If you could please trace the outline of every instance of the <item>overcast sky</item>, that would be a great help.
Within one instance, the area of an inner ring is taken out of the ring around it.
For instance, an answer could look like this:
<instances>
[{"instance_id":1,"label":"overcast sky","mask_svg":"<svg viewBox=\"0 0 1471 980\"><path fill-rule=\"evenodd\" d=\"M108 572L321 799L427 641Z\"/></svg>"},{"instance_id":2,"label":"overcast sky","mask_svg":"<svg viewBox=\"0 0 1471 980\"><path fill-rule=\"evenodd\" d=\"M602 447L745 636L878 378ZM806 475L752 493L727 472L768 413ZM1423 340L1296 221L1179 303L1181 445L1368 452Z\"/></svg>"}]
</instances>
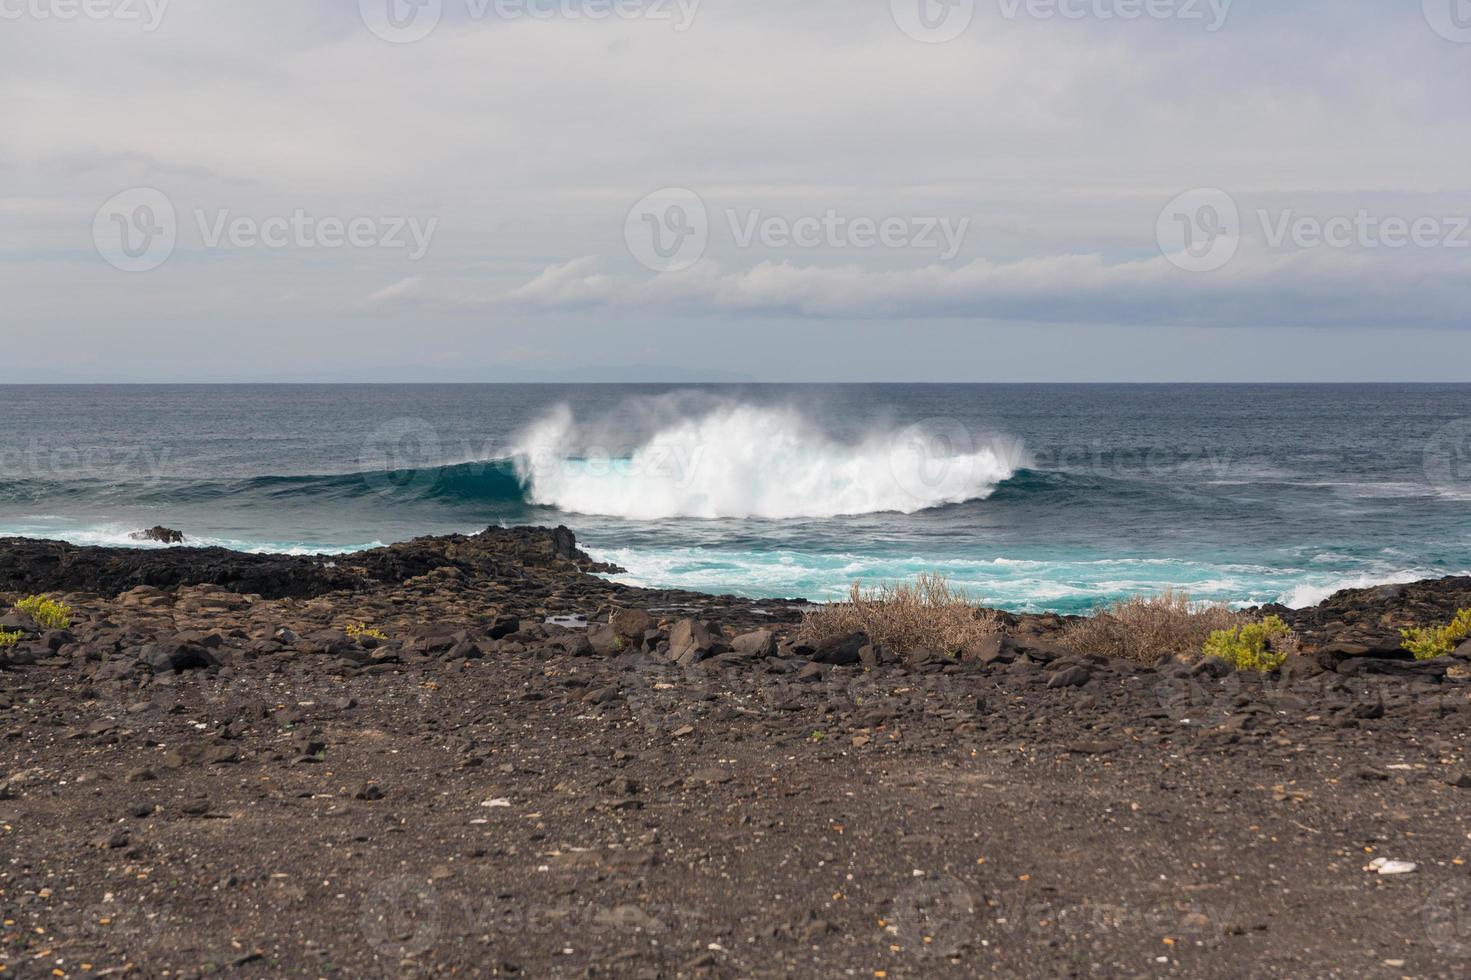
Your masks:
<instances>
[{"instance_id":1,"label":"overcast sky","mask_svg":"<svg viewBox=\"0 0 1471 980\"><path fill-rule=\"evenodd\" d=\"M0 326L7 380L695 380L1463 380L1471 353L1471 3L1466 0L359 0L355 0L0 0Z\"/></svg>"}]
</instances>

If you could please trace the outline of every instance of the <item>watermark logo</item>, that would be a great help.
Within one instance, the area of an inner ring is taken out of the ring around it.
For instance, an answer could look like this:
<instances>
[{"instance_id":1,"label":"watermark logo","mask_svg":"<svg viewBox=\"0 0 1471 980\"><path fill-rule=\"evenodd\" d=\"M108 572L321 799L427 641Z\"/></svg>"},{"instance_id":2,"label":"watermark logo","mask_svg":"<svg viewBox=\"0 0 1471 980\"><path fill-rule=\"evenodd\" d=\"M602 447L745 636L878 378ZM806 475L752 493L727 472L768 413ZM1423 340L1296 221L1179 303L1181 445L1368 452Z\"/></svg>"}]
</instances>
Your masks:
<instances>
[{"instance_id":1,"label":"watermark logo","mask_svg":"<svg viewBox=\"0 0 1471 980\"><path fill-rule=\"evenodd\" d=\"M1427 443L1423 456L1424 471L1429 484L1435 489L1448 494L1464 493L1471 489L1471 418L1453 421L1438 431Z\"/></svg>"},{"instance_id":2,"label":"watermark logo","mask_svg":"<svg viewBox=\"0 0 1471 980\"><path fill-rule=\"evenodd\" d=\"M194 208L192 214L202 248L211 249L377 249L405 251L408 261L418 261L427 254L438 226L438 217L358 215L354 216L314 215L299 207L288 213L260 218L223 209ZM132 188L110 198L94 215L93 238L98 253L113 266L127 272L152 271L168 261L178 244L180 229L179 217L171 198L155 188Z\"/></svg>"},{"instance_id":3,"label":"watermark logo","mask_svg":"<svg viewBox=\"0 0 1471 980\"><path fill-rule=\"evenodd\" d=\"M1227 722L1231 715L1236 698L1242 694L1243 688L1237 676L1233 674L1220 681L1208 676L1168 676L1154 687L1154 693L1160 705L1175 722L1209 728L1219 727Z\"/></svg>"},{"instance_id":4,"label":"watermark logo","mask_svg":"<svg viewBox=\"0 0 1471 980\"><path fill-rule=\"evenodd\" d=\"M660 736L688 724L697 724L706 710L719 699L720 692L709 675L699 667L677 668L656 664L638 663L633 666L622 682L621 693L629 713L648 734Z\"/></svg>"},{"instance_id":5,"label":"watermark logo","mask_svg":"<svg viewBox=\"0 0 1471 980\"><path fill-rule=\"evenodd\" d=\"M1215 33L1225 26L1234 0L996 0L997 16L1006 21L1032 20L1042 22L1087 20L1129 22L1144 20L1200 23L1208 33ZM977 11L977 0L891 0L891 13L896 24L907 36L924 43L939 44L954 40L969 30Z\"/></svg>"},{"instance_id":6,"label":"watermark logo","mask_svg":"<svg viewBox=\"0 0 1471 980\"><path fill-rule=\"evenodd\" d=\"M1170 262L1179 268L1192 272L1209 272L1221 269L1233 259L1240 245L1241 231L1240 211L1234 199L1225 191L1217 188L1197 188L1177 196L1161 212L1157 220L1156 235L1160 250Z\"/></svg>"},{"instance_id":7,"label":"watermark logo","mask_svg":"<svg viewBox=\"0 0 1471 980\"><path fill-rule=\"evenodd\" d=\"M737 249L764 248L770 250L863 250L879 248L938 252L940 261L951 261L962 251L972 219L933 215L891 215L845 214L832 207L817 213L796 215L774 214L758 208L728 208L720 212L721 221L712 221L712 214L699 194L686 188L665 188L644 197L630 211L625 222L625 240L631 254L645 267L657 272L678 272L692 267L704 256L714 231L720 230Z\"/></svg>"},{"instance_id":8,"label":"watermark logo","mask_svg":"<svg viewBox=\"0 0 1471 980\"><path fill-rule=\"evenodd\" d=\"M930 44L942 44L956 39L967 31L974 19L976 11L976 0L891 0L891 14L898 28L915 41Z\"/></svg>"},{"instance_id":9,"label":"watermark logo","mask_svg":"<svg viewBox=\"0 0 1471 980\"><path fill-rule=\"evenodd\" d=\"M1453 42L1464 44L1471 44L1471 0L1423 0L1423 7L1425 18L1433 30L1442 37Z\"/></svg>"},{"instance_id":10,"label":"watermark logo","mask_svg":"<svg viewBox=\"0 0 1471 980\"><path fill-rule=\"evenodd\" d=\"M396 965L402 960L419 956L431 949L439 935L440 903L436 891L432 886L405 876L396 876L380 883L365 897L360 916L360 927L369 944L373 949Z\"/></svg>"},{"instance_id":11,"label":"watermark logo","mask_svg":"<svg viewBox=\"0 0 1471 980\"><path fill-rule=\"evenodd\" d=\"M539 21L562 20L574 21L639 20L671 23L675 32L682 33L691 29L701 0L463 0L463 10L455 10L466 20L475 22L493 19L500 21L527 20ZM445 0L359 0L360 17L369 31L381 39L396 44L410 44L425 39L437 29L445 16Z\"/></svg>"},{"instance_id":12,"label":"watermark logo","mask_svg":"<svg viewBox=\"0 0 1471 980\"><path fill-rule=\"evenodd\" d=\"M908 427L896 435L890 447L890 468L895 481L902 490L918 500L930 501L963 495L971 484L975 463L975 440L969 429L956 418L936 418L925 420Z\"/></svg>"},{"instance_id":13,"label":"watermark logo","mask_svg":"<svg viewBox=\"0 0 1471 980\"><path fill-rule=\"evenodd\" d=\"M1002 16L1009 21L1024 17L1041 21L1065 20L1136 21L1145 19L1161 21L1201 22L1208 33L1215 33L1225 25L1234 0L997 0Z\"/></svg>"},{"instance_id":14,"label":"watermark logo","mask_svg":"<svg viewBox=\"0 0 1471 980\"><path fill-rule=\"evenodd\" d=\"M164 193L156 189L139 187L126 190L112 197L99 208L94 217L92 235L98 254L113 267L126 272L144 272L153 270L164 264L172 254L177 242L178 230L177 216L173 203Z\"/></svg>"},{"instance_id":15,"label":"watermark logo","mask_svg":"<svg viewBox=\"0 0 1471 980\"><path fill-rule=\"evenodd\" d=\"M1372 252L1417 249L1471 250L1471 215L1382 214L1363 207L1330 214L1303 213L1291 207L1275 209L1258 208L1252 213L1252 237L1271 250L1335 249ZM1176 266L1194 272L1214 272L1232 261L1240 246L1246 223L1233 196L1217 188L1199 188L1180 195L1163 209L1157 223L1157 240L1162 253Z\"/></svg>"},{"instance_id":16,"label":"watermark logo","mask_svg":"<svg viewBox=\"0 0 1471 980\"><path fill-rule=\"evenodd\" d=\"M960 955L971 941L976 925L977 905L968 887L958 879L950 876L923 876L893 900L886 928L903 949L923 957L951 958Z\"/></svg>"},{"instance_id":17,"label":"watermark logo","mask_svg":"<svg viewBox=\"0 0 1471 980\"><path fill-rule=\"evenodd\" d=\"M363 479L373 493L383 495L414 495L428 490L439 480L442 463L441 444L437 430L428 422L419 418L400 418L389 421L375 429L364 442L359 457L359 467Z\"/></svg>"},{"instance_id":18,"label":"watermark logo","mask_svg":"<svg viewBox=\"0 0 1471 980\"><path fill-rule=\"evenodd\" d=\"M361 19L370 32L379 38L390 43L405 44L417 42L429 36L439 24L443 15L443 0L359 0L359 11Z\"/></svg>"},{"instance_id":19,"label":"watermark logo","mask_svg":"<svg viewBox=\"0 0 1471 980\"><path fill-rule=\"evenodd\" d=\"M665 188L649 194L636 203L626 217L624 231L625 241L630 252L639 263L656 272L679 272L691 268L703 258L710 236L709 214L702 198L694 191L684 188Z\"/></svg>"},{"instance_id":20,"label":"watermark logo","mask_svg":"<svg viewBox=\"0 0 1471 980\"><path fill-rule=\"evenodd\" d=\"M1424 922L1428 936L1443 956L1459 958L1471 958L1471 881L1460 880L1447 884L1431 895L1424 908Z\"/></svg>"},{"instance_id":21,"label":"watermark logo","mask_svg":"<svg viewBox=\"0 0 1471 980\"><path fill-rule=\"evenodd\" d=\"M144 32L155 32L161 24L170 0L0 0L0 20L74 21L79 20L137 23Z\"/></svg>"}]
</instances>

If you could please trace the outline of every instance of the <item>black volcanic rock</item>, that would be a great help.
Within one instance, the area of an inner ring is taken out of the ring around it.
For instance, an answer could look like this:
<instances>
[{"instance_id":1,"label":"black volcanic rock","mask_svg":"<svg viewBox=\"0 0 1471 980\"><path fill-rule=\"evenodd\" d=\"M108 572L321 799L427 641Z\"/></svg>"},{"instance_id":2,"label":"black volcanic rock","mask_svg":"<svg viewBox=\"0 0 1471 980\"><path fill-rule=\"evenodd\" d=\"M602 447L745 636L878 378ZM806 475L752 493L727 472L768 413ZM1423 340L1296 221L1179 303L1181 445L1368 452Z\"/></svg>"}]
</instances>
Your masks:
<instances>
[{"instance_id":1,"label":"black volcanic rock","mask_svg":"<svg viewBox=\"0 0 1471 980\"><path fill-rule=\"evenodd\" d=\"M62 542L15 538L0 539L0 591L29 593L47 591L81 591L113 596L142 585L164 589L185 585L214 585L242 594L256 594L268 599L312 597L334 592L402 582L447 567L471 578L527 579L529 569L607 572L622 570L595 562L576 547L572 532L565 528L491 528L479 534L423 538L345 556L250 555L219 548L174 549L169 551L81 547Z\"/></svg>"},{"instance_id":2,"label":"black volcanic rock","mask_svg":"<svg viewBox=\"0 0 1471 980\"><path fill-rule=\"evenodd\" d=\"M240 593L259 594L268 598L304 597L352 587L361 580L321 559L289 556L248 555L219 548L155 551L120 548L83 548L61 542L10 538L0 539L0 591L27 593L50 591L80 591L112 596L142 585L165 589L181 585L212 584Z\"/></svg>"},{"instance_id":3,"label":"black volcanic rock","mask_svg":"<svg viewBox=\"0 0 1471 980\"><path fill-rule=\"evenodd\" d=\"M137 541L151 541L168 544L184 544L185 538L182 532L169 528L160 525L130 534L130 538Z\"/></svg>"}]
</instances>

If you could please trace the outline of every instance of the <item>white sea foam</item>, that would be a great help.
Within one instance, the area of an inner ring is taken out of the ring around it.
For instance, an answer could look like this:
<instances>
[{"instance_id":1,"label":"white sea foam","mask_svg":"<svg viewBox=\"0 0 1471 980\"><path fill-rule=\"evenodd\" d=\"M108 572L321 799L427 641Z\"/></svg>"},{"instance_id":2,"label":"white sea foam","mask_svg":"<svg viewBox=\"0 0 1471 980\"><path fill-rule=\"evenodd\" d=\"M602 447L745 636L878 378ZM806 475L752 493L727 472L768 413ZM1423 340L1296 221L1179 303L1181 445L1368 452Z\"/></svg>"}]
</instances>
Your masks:
<instances>
[{"instance_id":1,"label":"white sea foam","mask_svg":"<svg viewBox=\"0 0 1471 980\"><path fill-rule=\"evenodd\" d=\"M1423 569L1381 574L1364 574L1334 579L1325 583L1304 583L1285 592L1278 600L1282 605L1295 609L1317 606L1337 592L1342 590L1369 588L1383 585L1406 584L1437 576L1446 573Z\"/></svg>"},{"instance_id":2,"label":"white sea foam","mask_svg":"<svg viewBox=\"0 0 1471 980\"><path fill-rule=\"evenodd\" d=\"M952 421L933 421L901 429L879 428L849 442L830 436L795 408L719 402L695 414L666 418L639 435L631 450L597 444L596 426L582 426L567 407L556 409L521 434L516 448L515 463L531 502L572 513L646 520L666 518L815 518L888 512L908 513L987 497L1025 462L1019 442L980 437Z\"/></svg>"},{"instance_id":3,"label":"white sea foam","mask_svg":"<svg viewBox=\"0 0 1471 980\"><path fill-rule=\"evenodd\" d=\"M138 527L110 524L85 527L49 527L37 525L23 525L0 527L0 537L31 537L62 541L79 546L102 547L125 547L140 550L163 550L185 548L218 547L249 554L311 555L324 554L328 555L347 554L385 546L381 541L344 545L321 545L298 541L266 541L207 536L188 536L184 544L167 544L160 542L134 539L132 535L137 532Z\"/></svg>"}]
</instances>

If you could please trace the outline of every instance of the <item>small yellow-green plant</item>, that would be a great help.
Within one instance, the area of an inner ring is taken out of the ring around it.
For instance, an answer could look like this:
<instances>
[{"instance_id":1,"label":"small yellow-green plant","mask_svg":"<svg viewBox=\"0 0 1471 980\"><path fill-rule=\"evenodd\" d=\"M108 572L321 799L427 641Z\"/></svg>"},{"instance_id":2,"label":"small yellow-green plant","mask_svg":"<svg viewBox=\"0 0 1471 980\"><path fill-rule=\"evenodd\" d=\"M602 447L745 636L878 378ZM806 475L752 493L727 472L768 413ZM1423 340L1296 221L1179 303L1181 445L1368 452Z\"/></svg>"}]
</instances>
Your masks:
<instances>
[{"instance_id":1,"label":"small yellow-green plant","mask_svg":"<svg viewBox=\"0 0 1471 980\"><path fill-rule=\"evenodd\" d=\"M0 649L15 645L24 635L22 631L7 632L0 629Z\"/></svg>"},{"instance_id":2,"label":"small yellow-green plant","mask_svg":"<svg viewBox=\"0 0 1471 980\"><path fill-rule=\"evenodd\" d=\"M28 616L44 629L64 629L70 626L72 610L63 602L52 600L43 595L32 595L16 603L15 608Z\"/></svg>"},{"instance_id":3,"label":"small yellow-green plant","mask_svg":"<svg viewBox=\"0 0 1471 980\"><path fill-rule=\"evenodd\" d=\"M361 623L349 623L346 628L345 633L354 640L360 640L364 638L370 638L385 642L388 638L387 634L380 630Z\"/></svg>"},{"instance_id":4,"label":"small yellow-green plant","mask_svg":"<svg viewBox=\"0 0 1471 980\"><path fill-rule=\"evenodd\" d=\"M1471 637L1471 609L1464 609L1459 611L1450 624L1443 627L1424 629L1419 628L1402 630L1403 648L1413 653L1417 660L1428 660L1451 654L1460 643Z\"/></svg>"},{"instance_id":5,"label":"small yellow-green plant","mask_svg":"<svg viewBox=\"0 0 1471 980\"><path fill-rule=\"evenodd\" d=\"M1261 622L1248 624L1237 628L1213 632L1204 644L1204 654L1225 660L1239 670L1248 670L1265 673L1281 667L1294 643L1291 628L1278 616L1270 616Z\"/></svg>"}]
</instances>

